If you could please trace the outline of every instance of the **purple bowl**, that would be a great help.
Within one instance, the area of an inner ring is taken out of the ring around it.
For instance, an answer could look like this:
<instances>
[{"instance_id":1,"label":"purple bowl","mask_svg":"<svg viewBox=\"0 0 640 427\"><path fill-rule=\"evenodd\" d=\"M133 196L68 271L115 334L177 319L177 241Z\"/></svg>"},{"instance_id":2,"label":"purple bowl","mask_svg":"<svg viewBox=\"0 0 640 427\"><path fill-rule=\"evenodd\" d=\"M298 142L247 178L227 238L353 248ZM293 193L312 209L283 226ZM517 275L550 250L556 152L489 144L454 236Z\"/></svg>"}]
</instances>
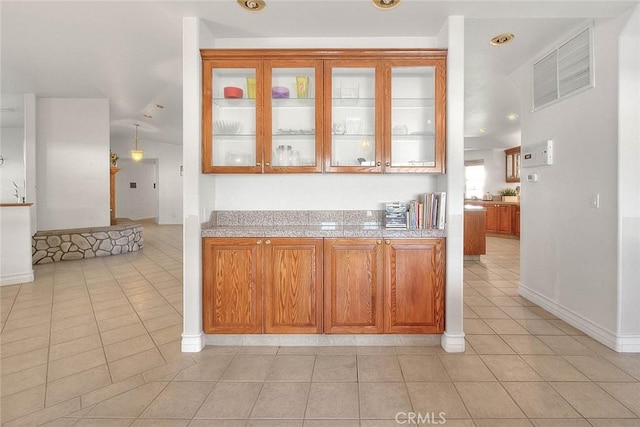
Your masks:
<instances>
[{"instance_id":1,"label":"purple bowl","mask_svg":"<svg viewBox=\"0 0 640 427\"><path fill-rule=\"evenodd\" d=\"M272 87L272 98L289 98L289 89L285 87L275 86L276 87Z\"/></svg>"}]
</instances>

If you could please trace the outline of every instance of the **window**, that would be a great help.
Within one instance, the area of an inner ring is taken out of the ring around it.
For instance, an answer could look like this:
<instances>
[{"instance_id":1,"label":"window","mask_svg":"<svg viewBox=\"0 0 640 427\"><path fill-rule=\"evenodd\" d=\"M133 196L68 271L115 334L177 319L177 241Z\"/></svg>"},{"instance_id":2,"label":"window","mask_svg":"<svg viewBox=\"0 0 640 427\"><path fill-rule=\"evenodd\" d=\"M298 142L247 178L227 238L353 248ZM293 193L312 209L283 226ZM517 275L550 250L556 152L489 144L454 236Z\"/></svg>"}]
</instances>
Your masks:
<instances>
[{"instance_id":1,"label":"window","mask_svg":"<svg viewBox=\"0 0 640 427\"><path fill-rule=\"evenodd\" d=\"M472 160L468 161L465 161L465 198L475 198L482 199L484 192L485 175L484 160Z\"/></svg>"}]
</instances>

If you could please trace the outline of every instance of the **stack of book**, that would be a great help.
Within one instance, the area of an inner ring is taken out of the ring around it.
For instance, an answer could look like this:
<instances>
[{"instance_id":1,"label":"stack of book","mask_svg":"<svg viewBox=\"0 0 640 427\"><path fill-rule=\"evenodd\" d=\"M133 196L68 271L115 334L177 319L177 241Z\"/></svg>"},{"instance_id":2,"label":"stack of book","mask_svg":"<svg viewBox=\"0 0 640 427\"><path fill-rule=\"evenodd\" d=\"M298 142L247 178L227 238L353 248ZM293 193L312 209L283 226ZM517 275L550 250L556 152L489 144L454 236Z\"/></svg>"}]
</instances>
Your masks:
<instances>
[{"instance_id":1,"label":"stack of book","mask_svg":"<svg viewBox=\"0 0 640 427\"><path fill-rule=\"evenodd\" d=\"M409 202L408 217L408 228L413 229L444 229L446 221L446 192L436 192L420 194L417 199Z\"/></svg>"}]
</instances>

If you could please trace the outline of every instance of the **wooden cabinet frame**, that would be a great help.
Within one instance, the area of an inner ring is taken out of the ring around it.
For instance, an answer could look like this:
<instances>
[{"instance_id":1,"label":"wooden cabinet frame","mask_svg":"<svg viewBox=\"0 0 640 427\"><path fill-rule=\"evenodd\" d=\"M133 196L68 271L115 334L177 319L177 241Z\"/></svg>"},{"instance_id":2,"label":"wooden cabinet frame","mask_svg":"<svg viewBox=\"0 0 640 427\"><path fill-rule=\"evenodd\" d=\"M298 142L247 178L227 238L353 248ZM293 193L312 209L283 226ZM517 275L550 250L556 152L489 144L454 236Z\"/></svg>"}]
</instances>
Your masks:
<instances>
[{"instance_id":1,"label":"wooden cabinet frame","mask_svg":"<svg viewBox=\"0 0 640 427\"><path fill-rule=\"evenodd\" d=\"M505 150L505 182L520 182L520 173L521 163L520 159L521 151L521 147L519 146Z\"/></svg>"}]
</instances>

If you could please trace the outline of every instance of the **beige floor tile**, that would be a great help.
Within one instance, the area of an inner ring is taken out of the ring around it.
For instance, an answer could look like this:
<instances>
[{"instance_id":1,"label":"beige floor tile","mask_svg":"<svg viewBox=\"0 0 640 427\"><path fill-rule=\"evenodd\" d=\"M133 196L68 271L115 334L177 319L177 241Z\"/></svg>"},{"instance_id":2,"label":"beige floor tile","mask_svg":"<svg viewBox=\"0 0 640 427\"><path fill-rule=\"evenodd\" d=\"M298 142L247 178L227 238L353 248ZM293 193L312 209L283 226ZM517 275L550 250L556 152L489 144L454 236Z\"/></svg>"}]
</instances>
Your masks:
<instances>
[{"instance_id":1,"label":"beige floor tile","mask_svg":"<svg viewBox=\"0 0 640 427\"><path fill-rule=\"evenodd\" d=\"M248 418L262 388L263 383L219 382L215 386L194 417L196 419L246 419Z\"/></svg>"},{"instance_id":2,"label":"beige floor tile","mask_svg":"<svg viewBox=\"0 0 640 427\"><path fill-rule=\"evenodd\" d=\"M595 354L602 355L615 355L619 353L610 348L604 345L590 337L585 335L575 336L573 338L584 345L592 350Z\"/></svg>"},{"instance_id":3,"label":"beige floor tile","mask_svg":"<svg viewBox=\"0 0 640 427\"><path fill-rule=\"evenodd\" d=\"M602 388L636 414L636 416L640 417L640 383L637 382L633 383L626 383L604 382L599 384Z\"/></svg>"},{"instance_id":4,"label":"beige floor tile","mask_svg":"<svg viewBox=\"0 0 640 427\"><path fill-rule=\"evenodd\" d=\"M103 365L106 363L103 348L97 348L89 351L49 362L48 375L48 380L51 381L61 378L83 371Z\"/></svg>"},{"instance_id":5,"label":"beige floor tile","mask_svg":"<svg viewBox=\"0 0 640 427\"><path fill-rule=\"evenodd\" d=\"M565 359L574 366L586 376L593 381L625 382L630 381L636 381L635 379L605 359L599 356L564 356Z\"/></svg>"},{"instance_id":6,"label":"beige floor tile","mask_svg":"<svg viewBox=\"0 0 640 427\"><path fill-rule=\"evenodd\" d=\"M518 319L517 322L523 326L530 333L534 335L565 335L565 333L561 330L552 325L548 320L542 319Z\"/></svg>"},{"instance_id":7,"label":"beige floor tile","mask_svg":"<svg viewBox=\"0 0 640 427\"><path fill-rule=\"evenodd\" d=\"M477 306L472 308L475 313L480 317L478 318L487 319L509 319L509 316L503 311L499 308L494 306L488 307L481 307Z\"/></svg>"},{"instance_id":8,"label":"beige floor tile","mask_svg":"<svg viewBox=\"0 0 640 427\"><path fill-rule=\"evenodd\" d=\"M381 383L359 383L360 419L394 419L399 412L410 412L412 407L405 384L401 382Z\"/></svg>"},{"instance_id":9,"label":"beige floor tile","mask_svg":"<svg viewBox=\"0 0 640 427\"><path fill-rule=\"evenodd\" d=\"M636 353L637 354L631 354L605 355L604 358L611 362L623 370L630 375L634 377L638 380L640 380L640 354Z\"/></svg>"},{"instance_id":10,"label":"beige floor tile","mask_svg":"<svg viewBox=\"0 0 640 427\"><path fill-rule=\"evenodd\" d=\"M486 298L482 296L468 296L470 297L465 296L464 299L465 304L469 306L474 309L477 307L495 307L495 305L490 301Z\"/></svg>"},{"instance_id":11,"label":"beige floor tile","mask_svg":"<svg viewBox=\"0 0 640 427\"><path fill-rule=\"evenodd\" d=\"M139 417L143 418L192 418L205 400L215 384L212 382L173 382L168 384L150 405L146 409Z\"/></svg>"},{"instance_id":12,"label":"beige floor tile","mask_svg":"<svg viewBox=\"0 0 640 427\"><path fill-rule=\"evenodd\" d=\"M265 381L284 382L311 382L315 360L315 356L293 355L277 355L274 359L267 374Z\"/></svg>"},{"instance_id":13,"label":"beige floor tile","mask_svg":"<svg viewBox=\"0 0 640 427\"><path fill-rule=\"evenodd\" d=\"M40 425L56 419L76 410L80 409L80 398L74 398L53 406L50 406L4 424L2 425L9 427Z\"/></svg>"},{"instance_id":14,"label":"beige floor tile","mask_svg":"<svg viewBox=\"0 0 640 427\"><path fill-rule=\"evenodd\" d=\"M594 427L640 427L640 420L636 419L630 420L632 419L588 419L590 425Z\"/></svg>"},{"instance_id":15,"label":"beige floor tile","mask_svg":"<svg viewBox=\"0 0 640 427\"><path fill-rule=\"evenodd\" d=\"M476 419L474 424L478 427L528 427L533 426L532 421L525 419Z\"/></svg>"},{"instance_id":16,"label":"beige floor tile","mask_svg":"<svg viewBox=\"0 0 640 427\"><path fill-rule=\"evenodd\" d=\"M558 319L548 319L548 320L552 325L566 333L568 335L574 336L579 335L585 335L583 332L575 328L562 320Z\"/></svg>"},{"instance_id":17,"label":"beige floor tile","mask_svg":"<svg viewBox=\"0 0 640 427\"><path fill-rule=\"evenodd\" d=\"M45 334L21 340L10 342L3 342L0 346L0 357L4 358L21 354L41 349L49 346L49 334Z\"/></svg>"},{"instance_id":18,"label":"beige floor tile","mask_svg":"<svg viewBox=\"0 0 640 427\"><path fill-rule=\"evenodd\" d=\"M51 345L61 344L62 343L98 333L97 325L94 320L94 322L86 323L79 325L70 327L66 329L51 331Z\"/></svg>"},{"instance_id":19,"label":"beige floor tile","mask_svg":"<svg viewBox=\"0 0 640 427\"><path fill-rule=\"evenodd\" d=\"M310 388L310 383L265 383L262 388L249 418L262 419L279 418L288 419L302 419L304 415Z\"/></svg>"},{"instance_id":20,"label":"beige floor tile","mask_svg":"<svg viewBox=\"0 0 640 427\"><path fill-rule=\"evenodd\" d=\"M8 331L4 329L0 329L2 332L0 335L0 345L4 346L5 344L12 343L17 341L26 340L32 338L36 338L42 336L49 336L50 332L48 328L44 328L39 325L23 328L19 328Z\"/></svg>"},{"instance_id":21,"label":"beige floor tile","mask_svg":"<svg viewBox=\"0 0 640 427\"><path fill-rule=\"evenodd\" d=\"M136 419L130 427L185 427L189 424L191 420L187 419L183 420L173 419Z\"/></svg>"},{"instance_id":22,"label":"beige floor tile","mask_svg":"<svg viewBox=\"0 0 640 427\"><path fill-rule=\"evenodd\" d=\"M558 354L563 356L568 355L594 355L595 353L587 347L570 336L538 336L539 339Z\"/></svg>"},{"instance_id":23,"label":"beige floor tile","mask_svg":"<svg viewBox=\"0 0 640 427\"><path fill-rule=\"evenodd\" d=\"M132 418L88 418L84 419L80 419L72 426L77 427L126 427L131 425L136 420Z\"/></svg>"},{"instance_id":24,"label":"beige floor tile","mask_svg":"<svg viewBox=\"0 0 640 427\"><path fill-rule=\"evenodd\" d=\"M463 326L465 334L473 335L484 334L495 334L495 331L491 328L489 326L484 320L477 318L465 318L464 321Z\"/></svg>"},{"instance_id":25,"label":"beige floor tile","mask_svg":"<svg viewBox=\"0 0 640 427\"><path fill-rule=\"evenodd\" d=\"M144 381L141 375L138 375L119 382L110 384L92 391L81 396L81 403L83 408L91 407L91 406L104 401L110 398L143 385Z\"/></svg>"},{"instance_id":26,"label":"beige floor tile","mask_svg":"<svg viewBox=\"0 0 640 427\"><path fill-rule=\"evenodd\" d=\"M550 385L581 414L584 418L635 418L636 416L594 383L578 382L554 382Z\"/></svg>"},{"instance_id":27,"label":"beige floor tile","mask_svg":"<svg viewBox=\"0 0 640 427\"><path fill-rule=\"evenodd\" d=\"M544 381L520 356L514 355L482 355L481 358L487 366L499 381Z\"/></svg>"},{"instance_id":28,"label":"beige floor tile","mask_svg":"<svg viewBox=\"0 0 640 427\"><path fill-rule=\"evenodd\" d=\"M451 382L407 382L406 384L414 412L422 414L438 414L442 412L448 419L455 418L468 418L470 417L459 395Z\"/></svg>"},{"instance_id":29,"label":"beige floor tile","mask_svg":"<svg viewBox=\"0 0 640 427\"><path fill-rule=\"evenodd\" d=\"M328 356L334 356L355 355L357 354L357 350L355 346L322 346L317 348L317 355Z\"/></svg>"},{"instance_id":30,"label":"beige floor tile","mask_svg":"<svg viewBox=\"0 0 640 427\"><path fill-rule=\"evenodd\" d=\"M440 345L435 346L399 346L395 347L396 354L399 356L402 355L429 355L444 354L446 353Z\"/></svg>"},{"instance_id":31,"label":"beige floor tile","mask_svg":"<svg viewBox=\"0 0 640 427\"><path fill-rule=\"evenodd\" d=\"M451 355L441 355L440 357L447 372L452 381L496 381L496 379L480 358L478 355Z\"/></svg>"},{"instance_id":32,"label":"beige floor tile","mask_svg":"<svg viewBox=\"0 0 640 427\"><path fill-rule=\"evenodd\" d=\"M307 419L303 421L303 427L336 427L336 420ZM361 423L357 420L348 420L342 419L340 422L340 427L360 427Z\"/></svg>"},{"instance_id":33,"label":"beige floor tile","mask_svg":"<svg viewBox=\"0 0 640 427\"><path fill-rule=\"evenodd\" d=\"M99 311L95 313L96 320L100 323L101 322L107 322L113 319L128 315L135 314L135 311L131 305L127 304L110 309ZM111 329L103 329L103 331L109 330Z\"/></svg>"},{"instance_id":34,"label":"beige floor tile","mask_svg":"<svg viewBox=\"0 0 640 427\"><path fill-rule=\"evenodd\" d=\"M138 317L133 311L129 313L125 314L114 317L110 317L105 319L98 320L98 326L101 333L109 330L126 326L133 324L139 323L140 321Z\"/></svg>"},{"instance_id":35,"label":"beige floor tile","mask_svg":"<svg viewBox=\"0 0 640 427\"><path fill-rule=\"evenodd\" d=\"M48 353L49 349L46 347L40 349L8 357L3 358L0 365L0 371L2 375L10 374L16 372L26 369L32 368L47 363Z\"/></svg>"},{"instance_id":36,"label":"beige floor tile","mask_svg":"<svg viewBox=\"0 0 640 427\"><path fill-rule=\"evenodd\" d=\"M468 335L466 338L473 348L476 353L481 354L514 354L514 350L502 340L501 336L493 335Z\"/></svg>"},{"instance_id":37,"label":"beige floor tile","mask_svg":"<svg viewBox=\"0 0 640 427\"><path fill-rule=\"evenodd\" d=\"M52 332L55 331L63 330L81 325L93 323L95 322L95 317L93 313L89 313L82 315L51 322L51 328Z\"/></svg>"},{"instance_id":38,"label":"beige floor tile","mask_svg":"<svg viewBox=\"0 0 640 427\"><path fill-rule=\"evenodd\" d=\"M46 406L50 406L64 401L74 397L80 396L91 391L111 384L111 380L108 369L106 364L67 376L54 381L49 381L47 385Z\"/></svg>"},{"instance_id":39,"label":"beige floor tile","mask_svg":"<svg viewBox=\"0 0 640 427\"><path fill-rule=\"evenodd\" d=\"M100 333L101 338L104 346L108 346L129 339L141 336L147 334L147 331L142 324L138 322L133 324L114 329Z\"/></svg>"},{"instance_id":40,"label":"beige floor tile","mask_svg":"<svg viewBox=\"0 0 640 427\"><path fill-rule=\"evenodd\" d=\"M43 364L35 367L15 372L11 374L3 375L0 379L1 384L0 389L1 396L3 397L41 385L46 383L47 364Z\"/></svg>"},{"instance_id":41,"label":"beige floor tile","mask_svg":"<svg viewBox=\"0 0 640 427\"><path fill-rule=\"evenodd\" d=\"M150 319L143 321L146 328L149 332L152 332L169 327L177 324L182 325L183 320L182 316L174 312L175 313L169 313L163 316Z\"/></svg>"},{"instance_id":42,"label":"beige floor tile","mask_svg":"<svg viewBox=\"0 0 640 427\"><path fill-rule=\"evenodd\" d=\"M332 382L357 381L357 377L356 356L336 356L318 355L316 357L316 361L312 378L312 381L317 382Z\"/></svg>"},{"instance_id":43,"label":"beige floor tile","mask_svg":"<svg viewBox=\"0 0 640 427\"><path fill-rule=\"evenodd\" d=\"M152 382L140 386L110 398L98 404L89 411L87 417L138 417L147 407L161 392L168 384L164 382Z\"/></svg>"},{"instance_id":44,"label":"beige floor tile","mask_svg":"<svg viewBox=\"0 0 640 427\"><path fill-rule=\"evenodd\" d=\"M312 383L310 389L307 407L305 414L305 418L336 419L358 419L359 413L358 384L350 382L346 383Z\"/></svg>"},{"instance_id":45,"label":"beige floor tile","mask_svg":"<svg viewBox=\"0 0 640 427\"><path fill-rule=\"evenodd\" d=\"M174 378L174 381L217 381L222 375L229 365L234 356L231 355L219 355L221 356L212 357L202 361L194 365L184 369Z\"/></svg>"},{"instance_id":46,"label":"beige floor tile","mask_svg":"<svg viewBox=\"0 0 640 427\"><path fill-rule=\"evenodd\" d=\"M43 384L7 396L3 396L0 404L2 411L2 418L1 418L3 425L9 421L29 414L44 408L45 404L45 391L46 386Z\"/></svg>"},{"instance_id":47,"label":"beige floor tile","mask_svg":"<svg viewBox=\"0 0 640 427\"><path fill-rule=\"evenodd\" d=\"M479 318L478 314L475 311L465 304L463 308L463 316L465 320L465 327L466 325L467 319L475 319Z\"/></svg>"},{"instance_id":48,"label":"beige floor tile","mask_svg":"<svg viewBox=\"0 0 640 427\"><path fill-rule=\"evenodd\" d=\"M266 355L237 355L225 371L220 379L222 381L241 381L245 382L252 381L264 381L270 367L274 360L274 356Z\"/></svg>"},{"instance_id":49,"label":"beige floor tile","mask_svg":"<svg viewBox=\"0 0 640 427\"><path fill-rule=\"evenodd\" d=\"M113 344L104 346L104 351L108 362L110 362L155 348L155 344L147 334L132 338Z\"/></svg>"},{"instance_id":50,"label":"beige floor tile","mask_svg":"<svg viewBox=\"0 0 640 427\"><path fill-rule=\"evenodd\" d=\"M592 425L587 421L583 419L537 419L532 421L534 426L537 427L591 427Z\"/></svg>"},{"instance_id":51,"label":"beige floor tile","mask_svg":"<svg viewBox=\"0 0 640 427\"><path fill-rule=\"evenodd\" d=\"M358 381L365 382L384 382L403 381L403 373L400 367L397 356L393 355L363 355L357 357ZM437 359L437 355L432 357Z\"/></svg>"},{"instance_id":52,"label":"beige floor tile","mask_svg":"<svg viewBox=\"0 0 640 427\"><path fill-rule=\"evenodd\" d=\"M438 355L400 355L398 358L402 371L404 381L418 382L425 381L449 381L450 379L442 362ZM359 376L359 381L368 381L362 379L363 377Z\"/></svg>"},{"instance_id":53,"label":"beige floor tile","mask_svg":"<svg viewBox=\"0 0 640 427\"><path fill-rule=\"evenodd\" d=\"M562 356L544 355L521 355L522 359L526 361L545 381L588 381L590 380L568 362Z\"/></svg>"},{"instance_id":54,"label":"beige floor tile","mask_svg":"<svg viewBox=\"0 0 640 427\"><path fill-rule=\"evenodd\" d=\"M501 338L517 353L522 355L527 354L555 354L555 352L536 337L531 335L501 335Z\"/></svg>"},{"instance_id":55,"label":"beige floor tile","mask_svg":"<svg viewBox=\"0 0 640 427\"><path fill-rule=\"evenodd\" d=\"M356 353L358 356L363 355L397 355L396 347L390 346L358 346L356 349Z\"/></svg>"},{"instance_id":56,"label":"beige floor tile","mask_svg":"<svg viewBox=\"0 0 640 427\"><path fill-rule=\"evenodd\" d=\"M146 351L108 363L114 383L134 375L142 373L164 364L165 362L157 349L151 349Z\"/></svg>"},{"instance_id":57,"label":"beige floor tile","mask_svg":"<svg viewBox=\"0 0 640 427\"><path fill-rule=\"evenodd\" d=\"M475 418L525 418L525 416L515 403L498 382L456 382L455 386L471 416Z\"/></svg>"},{"instance_id":58,"label":"beige floor tile","mask_svg":"<svg viewBox=\"0 0 640 427\"><path fill-rule=\"evenodd\" d=\"M514 320L510 319L486 319L485 322L498 334L511 334L509 335L518 334L528 334L527 330Z\"/></svg>"},{"instance_id":59,"label":"beige floor tile","mask_svg":"<svg viewBox=\"0 0 640 427\"><path fill-rule=\"evenodd\" d=\"M102 342L98 333L90 335L69 341L51 346L50 349L49 362L72 356L102 347Z\"/></svg>"},{"instance_id":60,"label":"beige floor tile","mask_svg":"<svg viewBox=\"0 0 640 427\"><path fill-rule=\"evenodd\" d=\"M194 366L195 362L191 356L168 362L146 371L142 375L145 382L156 381L169 381L174 380L177 375L184 369Z\"/></svg>"},{"instance_id":61,"label":"beige floor tile","mask_svg":"<svg viewBox=\"0 0 640 427\"><path fill-rule=\"evenodd\" d=\"M580 418L580 416L549 384L542 382L502 382L501 384L529 418Z\"/></svg>"},{"instance_id":62,"label":"beige floor tile","mask_svg":"<svg viewBox=\"0 0 640 427\"><path fill-rule=\"evenodd\" d=\"M183 331L183 326L181 322L172 326L154 331L150 333L153 340L158 346L180 339Z\"/></svg>"}]
</instances>

